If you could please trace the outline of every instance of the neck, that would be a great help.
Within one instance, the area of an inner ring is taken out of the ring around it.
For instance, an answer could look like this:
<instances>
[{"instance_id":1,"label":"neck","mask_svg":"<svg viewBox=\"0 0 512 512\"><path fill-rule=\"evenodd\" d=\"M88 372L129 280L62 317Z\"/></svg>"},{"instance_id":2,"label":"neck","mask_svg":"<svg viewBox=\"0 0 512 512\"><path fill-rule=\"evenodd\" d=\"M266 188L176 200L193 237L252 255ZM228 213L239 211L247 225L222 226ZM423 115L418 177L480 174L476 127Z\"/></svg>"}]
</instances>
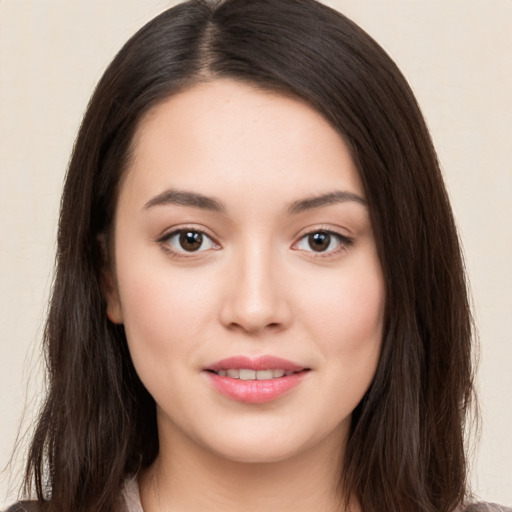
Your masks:
<instances>
[{"instance_id":1,"label":"neck","mask_svg":"<svg viewBox=\"0 0 512 512\"><path fill-rule=\"evenodd\" d=\"M142 504L145 512L185 512L203 510L214 512L228 512L244 510L274 512L285 510L297 512L316 510L335 512L345 511L344 503L345 499L339 489L340 474L344 443L339 442L340 432L334 445L334 439L324 439L320 443L284 460L269 462L244 462L229 460L195 443L184 435L160 432L160 452L156 461L139 479ZM353 505L349 510L354 511L358 508Z\"/></svg>"}]
</instances>

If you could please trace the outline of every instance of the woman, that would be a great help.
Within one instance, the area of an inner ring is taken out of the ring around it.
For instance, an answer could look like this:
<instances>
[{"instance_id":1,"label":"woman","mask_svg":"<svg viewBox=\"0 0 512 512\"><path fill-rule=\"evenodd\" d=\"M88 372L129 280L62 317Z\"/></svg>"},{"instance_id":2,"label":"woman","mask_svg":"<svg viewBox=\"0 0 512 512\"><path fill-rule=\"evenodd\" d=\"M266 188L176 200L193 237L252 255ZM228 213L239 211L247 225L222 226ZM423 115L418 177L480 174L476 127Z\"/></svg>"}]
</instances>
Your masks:
<instances>
[{"instance_id":1,"label":"woman","mask_svg":"<svg viewBox=\"0 0 512 512\"><path fill-rule=\"evenodd\" d=\"M53 510L260 510L443 511L468 510L463 430L473 390L470 354L471 327L462 262L454 222L430 138L411 91L393 62L366 34L339 13L309 0L228 1L218 2L191 1L168 10L139 31L122 49L98 85L80 129L65 185L60 220L58 266L46 332L50 389L30 450L26 476L27 490L35 488L40 506Z\"/></svg>"}]
</instances>

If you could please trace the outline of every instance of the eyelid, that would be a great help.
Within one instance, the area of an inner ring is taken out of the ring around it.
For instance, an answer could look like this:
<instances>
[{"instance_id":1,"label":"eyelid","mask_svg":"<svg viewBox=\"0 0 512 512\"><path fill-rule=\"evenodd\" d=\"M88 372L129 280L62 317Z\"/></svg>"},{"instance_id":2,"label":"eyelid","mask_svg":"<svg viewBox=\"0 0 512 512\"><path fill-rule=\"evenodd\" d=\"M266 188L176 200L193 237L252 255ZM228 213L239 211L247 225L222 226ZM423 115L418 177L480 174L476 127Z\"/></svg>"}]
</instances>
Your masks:
<instances>
[{"instance_id":1,"label":"eyelid","mask_svg":"<svg viewBox=\"0 0 512 512\"><path fill-rule=\"evenodd\" d=\"M214 236L209 233L207 229L194 225L179 225L168 229L156 240L172 257L184 259L201 257L204 253L222 248ZM333 228L332 226L318 225L319 226L310 227L303 229L295 238L296 241L292 244L291 249L306 253L308 257L317 259L334 257L340 253L346 251L354 242L353 238L340 232L340 228ZM210 240L214 247L194 251L176 250L169 242L169 240L184 231L191 231L199 233ZM307 237L316 233L325 233L333 237L338 240L338 247L327 251L318 251L301 249L296 246Z\"/></svg>"},{"instance_id":2,"label":"eyelid","mask_svg":"<svg viewBox=\"0 0 512 512\"><path fill-rule=\"evenodd\" d=\"M155 242L159 244L169 253L174 257L179 258L192 258L197 257L210 250L217 250L221 248L215 237L208 233L208 231L202 227L199 227L195 225L181 225L179 226L174 226L165 231L163 235L159 236ZM215 247L194 251L176 250L169 242L169 240L185 231L189 231L199 233L204 237L208 238Z\"/></svg>"},{"instance_id":3,"label":"eyelid","mask_svg":"<svg viewBox=\"0 0 512 512\"><path fill-rule=\"evenodd\" d=\"M297 235L296 240L292 245L292 249L304 252L310 257L315 258L327 258L335 256L342 252L346 251L354 242L353 238L342 233L337 229L330 226L321 226L310 227L303 230ZM339 243L337 248L327 251L318 251L301 249L296 246L307 237L316 233L325 233L337 239Z\"/></svg>"}]
</instances>

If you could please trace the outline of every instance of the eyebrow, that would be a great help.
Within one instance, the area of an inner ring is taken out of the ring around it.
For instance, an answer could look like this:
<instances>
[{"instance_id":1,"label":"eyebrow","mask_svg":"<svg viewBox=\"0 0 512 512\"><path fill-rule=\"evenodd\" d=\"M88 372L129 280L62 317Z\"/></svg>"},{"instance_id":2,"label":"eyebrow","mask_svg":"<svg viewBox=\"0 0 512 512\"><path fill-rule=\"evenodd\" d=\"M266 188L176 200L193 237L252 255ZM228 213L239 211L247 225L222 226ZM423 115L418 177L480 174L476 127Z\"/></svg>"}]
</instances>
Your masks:
<instances>
[{"instance_id":1,"label":"eyebrow","mask_svg":"<svg viewBox=\"0 0 512 512\"><path fill-rule=\"evenodd\" d=\"M346 191L335 191L318 196L307 198L293 202L288 208L287 211L288 215L294 215L305 211L339 203L351 202L355 202L366 207L367 203L365 199L354 193Z\"/></svg>"},{"instance_id":2,"label":"eyebrow","mask_svg":"<svg viewBox=\"0 0 512 512\"><path fill-rule=\"evenodd\" d=\"M143 209L149 209L155 206L159 206L163 205L172 204L191 207L216 212L224 212L225 210L224 206L217 199L193 192L173 189L169 189L149 200L144 206Z\"/></svg>"},{"instance_id":3,"label":"eyebrow","mask_svg":"<svg viewBox=\"0 0 512 512\"><path fill-rule=\"evenodd\" d=\"M142 208L146 210L156 206L161 206L171 204L196 208L213 212L222 213L226 211L224 205L217 199L194 192L173 189L169 189L149 200ZM306 198L292 202L288 207L286 211L288 215L295 215L310 210L334 204L348 202L354 202L367 207L367 202L360 196L354 193L346 191L335 191L317 196Z\"/></svg>"}]
</instances>

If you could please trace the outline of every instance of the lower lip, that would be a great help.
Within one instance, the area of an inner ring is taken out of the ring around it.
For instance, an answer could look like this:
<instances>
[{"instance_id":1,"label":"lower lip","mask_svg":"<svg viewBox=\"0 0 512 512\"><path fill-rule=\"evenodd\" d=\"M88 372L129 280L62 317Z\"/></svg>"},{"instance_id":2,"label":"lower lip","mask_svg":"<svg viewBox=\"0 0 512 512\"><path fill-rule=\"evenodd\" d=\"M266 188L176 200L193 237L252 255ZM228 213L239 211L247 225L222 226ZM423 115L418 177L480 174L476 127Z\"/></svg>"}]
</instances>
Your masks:
<instances>
[{"instance_id":1,"label":"lower lip","mask_svg":"<svg viewBox=\"0 0 512 512\"><path fill-rule=\"evenodd\" d=\"M265 380L244 380L221 376L210 372L206 372L207 375L214 388L223 395L236 401L256 404L270 402L284 395L298 386L309 372L307 370L278 378Z\"/></svg>"}]
</instances>

